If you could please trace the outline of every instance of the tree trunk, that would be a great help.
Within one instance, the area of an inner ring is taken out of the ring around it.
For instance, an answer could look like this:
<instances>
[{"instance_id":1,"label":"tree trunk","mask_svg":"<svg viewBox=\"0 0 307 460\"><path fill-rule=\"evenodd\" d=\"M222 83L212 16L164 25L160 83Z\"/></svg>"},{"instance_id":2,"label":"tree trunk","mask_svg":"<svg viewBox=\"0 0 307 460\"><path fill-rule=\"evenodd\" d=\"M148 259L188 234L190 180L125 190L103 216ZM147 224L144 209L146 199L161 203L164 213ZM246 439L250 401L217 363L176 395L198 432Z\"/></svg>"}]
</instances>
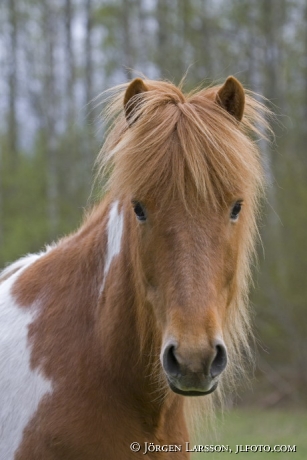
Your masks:
<instances>
[{"instance_id":1,"label":"tree trunk","mask_svg":"<svg viewBox=\"0 0 307 460\"><path fill-rule=\"evenodd\" d=\"M94 134L95 112L95 108L93 102L93 79L94 75L93 56L93 0L85 0L85 15L86 19L85 34L85 94L86 120L86 145L83 158L84 159L83 163L84 179L86 186L90 185L92 167L94 155Z\"/></svg>"},{"instance_id":2,"label":"tree trunk","mask_svg":"<svg viewBox=\"0 0 307 460\"><path fill-rule=\"evenodd\" d=\"M65 0L65 29L66 47L65 51L66 59L66 67L67 71L66 84L67 106L67 125L73 125L74 121L75 104L74 99L75 68L74 63L74 56L72 44L72 16L73 14L71 0Z\"/></svg>"},{"instance_id":3,"label":"tree trunk","mask_svg":"<svg viewBox=\"0 0 307 460\"><path fill-rule=\"evenodd\" d=\"M15 170L17 166L18 144L18 135L16 110L17 100L17 21L16 0L9 0L9 21L10 27L9 40L8 63L9 68L8 72L9 90L9 101L8 124L8 138L9 160L10 169Z\"/></svg>"},{"instance_id":4,"label":"tree trunk","mask_svg":"<svg viewBox=\"0 0 307 460\"><path fill-rule=\"evenodd\" d=\"M55 16L51 5L48 0L44 0L43 8L44 16L46 51L45 96L46 106L45 104L46 122L46 140L47 188L47 212L48 218L50 239L56 238L58 230L59 222L58 196L56 146L56 109L55 72L54 51L55 45L54 40L56 36L56 27Z\"/></svg>"},{"instance_id":5,"label":"tree trunk","mask_svg":"<svg viewBox=\"0 0 307 460\"><path fill-rule=\"evenodd\" d=\"M128 81L132 79L133 62L134 62L133 56L132 41L132 30L130 30L131 11L133 6L129 0L122 0L122 16L123 38L123 58L124 72Z\"/></svg>"}]
</instances>

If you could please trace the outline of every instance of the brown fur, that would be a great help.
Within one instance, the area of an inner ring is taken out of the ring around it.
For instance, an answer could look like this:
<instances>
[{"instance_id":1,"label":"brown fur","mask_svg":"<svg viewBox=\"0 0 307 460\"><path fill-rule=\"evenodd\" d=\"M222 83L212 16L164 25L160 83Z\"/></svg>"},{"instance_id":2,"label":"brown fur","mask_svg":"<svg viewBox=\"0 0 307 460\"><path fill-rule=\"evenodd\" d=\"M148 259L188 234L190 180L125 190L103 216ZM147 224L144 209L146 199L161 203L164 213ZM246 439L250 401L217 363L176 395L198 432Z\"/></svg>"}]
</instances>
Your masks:
<instances>
[{"instance_id":1,"label":"brown fur","mask_svg":"<svg viewBox=\"0 0 307 460\"><path fill-rule=\"evenodd\" d=\"M26 308L38 301L41 313L29 329L29 339L33 345L32 366L45 374L53 382L53 393L41 401L39 408L24 432L23 441L16 456L16 460L68 460L135 459L143 457L143 452L133 453L128 447L133 441L160 444L184 444L188 439L187 415L192 413L193 402L172 392L168 387L159 358L164 337L175 335L180 344L180 351L192 361L199 349L209 352L213 339L218 334L224 337L229 353L229 365L223 379L226 384L231 383L241 367L242 345L248 350L249 323L247 309L247 296L250 258L253 253L256 230L255 221L263 177L257 147L247 134L262 119L256 114L260 106L251 96L246 97L244 118L239 126L241 106L233 92L216 87L185 95L171 83L146 81L142 84L147 88L128 115L130 128L121 107L126 87L120 87L108 110L109 115L120 111L98 160L104 175L109 174L106 198L88 217L77 233L61 241L58 246L27 269L19 278L14 290L17 301ZM121 252L112 263L102 295L98 293L102 282L106 249L106 230L109 206L117 198L124 213L124 232ZM146 208L149 217L144 225L136 221L131 200L139 200ZM232 206L239 198L245 201L238 223L231 222L229 218ZM189 459L187 452L166 454L168 459ZM125 100L126 106L138 91L128 86ZM205 396L201 405L198 398L195 404L209 408L212 396ZM151 459L160 458L162 453L148 454ZM225 93L228 113L222 107ZM226 87L237 84L227 79Z\"/></svg>"}]
</instances>

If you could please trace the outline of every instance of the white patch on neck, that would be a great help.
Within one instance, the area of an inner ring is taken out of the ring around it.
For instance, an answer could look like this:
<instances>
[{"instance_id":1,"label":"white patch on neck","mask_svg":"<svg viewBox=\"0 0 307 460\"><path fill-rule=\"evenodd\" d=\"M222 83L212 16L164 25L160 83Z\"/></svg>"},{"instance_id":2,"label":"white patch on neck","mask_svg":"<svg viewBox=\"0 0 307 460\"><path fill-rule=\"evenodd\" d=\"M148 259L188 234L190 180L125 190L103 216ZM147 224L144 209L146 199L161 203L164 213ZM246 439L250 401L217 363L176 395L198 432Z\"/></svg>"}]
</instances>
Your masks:
<instances>
[{"instance_id":1,"label":"white patch on neck","mask_svg":"<svg viewBox=\"0 0 307 460\"><path fill-rule=\"evenodd\" d=\"M107 226L107 253L105 259L104 272L104 276L100 292L101 294L103 290L105 285L106 278L110 268L112 262L115 256L119 254L121 247L121 242L123 230L123 223L124 219L123 212L118 213L118 206L119 202L115 201L111 206L111 209L109 214L109 218Z\"/></svg>"},{"instance_id":2,"label":"white patch on neck","mask_svg":"<svg viewBox=\"0 0 307 460\"><path fill-rule=\"evenodd\" d=\"M47 380L36 370L32 370L30 365L31 353L31 348L28 341L28 327L35 320L36 312L33 308L20 308L11 294L13 285L17 281L20 274L45 253L26 256L8 267L0 274L0 279L8 276L0 285L0 459L13 460L17 449L22 440L23 431L34 415L43 396L52 390L51 382Z\"/></svg>"}]
</instances>

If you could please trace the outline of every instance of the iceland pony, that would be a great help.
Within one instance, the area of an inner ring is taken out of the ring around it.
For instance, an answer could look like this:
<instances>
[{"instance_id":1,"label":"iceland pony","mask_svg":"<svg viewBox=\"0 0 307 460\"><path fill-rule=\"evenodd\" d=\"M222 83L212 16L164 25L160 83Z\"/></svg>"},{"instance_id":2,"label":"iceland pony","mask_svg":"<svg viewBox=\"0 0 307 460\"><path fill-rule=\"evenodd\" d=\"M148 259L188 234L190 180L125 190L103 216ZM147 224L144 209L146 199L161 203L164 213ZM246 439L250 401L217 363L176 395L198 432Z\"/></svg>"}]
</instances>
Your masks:
<instances>
[{"instance_id":1,"label":"iceland pony","mask_svg":"<svg viewBox=\"0 0 307 460\"><path fill-rule=\"evenodd\" d=\"M115 89L106 115L113 121L98 161L100 175L107 178L104 199L90 211L79 230L38 254L24 257L6 268L0 278L0 458L7 460L122 460L143 458L147 443L151 443L147 456L151 459L161 458L161 449L167 450L166 458L179 460L190 458L184 444L189 440L190 419L199 407L209 410L212 393L235 382L248 348L249 323L247 301L251 257L254 249L258 205L263 186L263 173L254 135L264 122L259 114L260 104L248 94L234 77L229 77L224 84L184 94L181 89L167 82L136 79Z\"/></svg>"}]
</instances>

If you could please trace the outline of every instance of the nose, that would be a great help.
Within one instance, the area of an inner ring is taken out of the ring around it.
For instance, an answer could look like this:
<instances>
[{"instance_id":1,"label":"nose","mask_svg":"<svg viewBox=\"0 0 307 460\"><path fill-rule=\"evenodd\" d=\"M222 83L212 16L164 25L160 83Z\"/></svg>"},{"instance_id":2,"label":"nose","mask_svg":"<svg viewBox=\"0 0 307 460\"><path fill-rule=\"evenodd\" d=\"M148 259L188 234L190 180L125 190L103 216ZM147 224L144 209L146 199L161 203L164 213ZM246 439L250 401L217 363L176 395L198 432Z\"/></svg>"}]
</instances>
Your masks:
<instances>
[{"instance_id":1,"label":"nose","mask_svg":"<svg viewBox=\"0 0 307 460\"><path fill-rule=\"evenodd\" d=\"M211 347L202 348L198 350L193 349L192 351L179 346L174 342L168 343L164 349L162 356L162 364L171 387L175 392L178 388L180 393L187 391L188 393L192 391L203 393L209 393L215 389L217 385L217 378L223 371L227 364L227 354L226 347L223 341L219 339L214 341Z\"/></svg>"}]
</instances>

